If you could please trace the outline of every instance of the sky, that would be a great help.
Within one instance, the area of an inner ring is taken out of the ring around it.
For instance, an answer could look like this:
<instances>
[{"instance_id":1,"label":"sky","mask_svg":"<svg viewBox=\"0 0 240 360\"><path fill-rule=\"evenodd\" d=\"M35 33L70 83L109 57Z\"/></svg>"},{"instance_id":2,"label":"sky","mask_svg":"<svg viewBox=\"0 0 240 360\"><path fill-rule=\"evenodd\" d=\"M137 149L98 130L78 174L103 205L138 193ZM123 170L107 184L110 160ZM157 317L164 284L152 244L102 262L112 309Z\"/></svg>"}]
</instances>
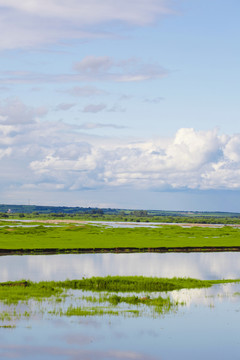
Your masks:
<instances>
[{"instance_id":1,"label":"sky","mask_svg":"<svg viewBox=\"0 0 240 360\"><path fill-rule=\"evenodd\" d=\"M117 208L204 211L240 211L240 43L239 0L23 0L0 0L0 203Z\"/></svg>"}]
</instances>

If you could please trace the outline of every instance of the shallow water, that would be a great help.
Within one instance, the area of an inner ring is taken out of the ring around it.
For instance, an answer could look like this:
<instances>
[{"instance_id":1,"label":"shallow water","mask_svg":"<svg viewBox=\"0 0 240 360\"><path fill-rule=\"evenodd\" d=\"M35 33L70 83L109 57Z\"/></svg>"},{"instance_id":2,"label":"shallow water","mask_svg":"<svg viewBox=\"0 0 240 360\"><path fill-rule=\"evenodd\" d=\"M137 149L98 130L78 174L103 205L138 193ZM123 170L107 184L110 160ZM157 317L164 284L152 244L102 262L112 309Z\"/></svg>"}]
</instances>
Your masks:
<instances>
[{"instance_id":1,"label":"shallow water","mask_svg":"<svg viewBox=\"0 0 240 360\"><path fill-rule=\"evenodd\" d=\"M76 279L84 277L115 275L135 275L165 277L192 277L200 279L219 279L240 278L240 253L236 252L224 252L222 253L152 253L114 254L85 254L63 255L42 255L4 256L0 257L0 282L12 280L27 279L35 281L46 280L55 280Z\"/></svg>"},{"instance_id":2,"label":"shallow water","mask_svg":"<svg viewBox=\"0 0 240 360\"><path fill-rule=\"evenodd\" d=\"M134 317L115 316L75 317L42 316L17 321L15 329L0 328L0 359L12 358L17 359L66 359L71 360L80 359L93 360L98 359L155 360L159 359L163 360L210 359L239 359L239 313L240 309L239 296L232 295L240 289L239 284L229 285L215 286L209 289L183 290L179 292L174 292L174 296L183 296L188 302L176 311L155 317L148 316Z\"/></svg>"},{"instance_id":3,"label":"shallow water","mask_svg":"<svg viewBox=\"0 0 240 360\"><path fill-rule=\"evenodd\" d=\"M97 359L106 360L172 360L213 359L224 360L229 358L235 360L239 359L240 342L239 337L240 305L240 295L233 295L240 292L240 284L213 285L210 289L199 289L175 291L171 292L171 298L184 304L175 311L158 316L148 316L130 317L125 315L113 316L108 315L87 317L48 315L41 311L28 319L23 318L14 322L15 328L6 328L0 327L0 358L4 360L9 358L22 360L29 359L46 359L73 360L80 359L93 360ZM61 280L94 276L117 275L136 275L172 277L177 276L187 276L205 279L240 278L240 253L185 253L157 254L153 253L137 254L91 254L32 256L0 256L0 281L15 280L24 278L36 281L45 280ZM45 305L40 305L49 310L54 304ZM30 311L35 310L34 303L30 303ZM0 326L7 324L3 322Z\"/></svg>"}]
</instances>

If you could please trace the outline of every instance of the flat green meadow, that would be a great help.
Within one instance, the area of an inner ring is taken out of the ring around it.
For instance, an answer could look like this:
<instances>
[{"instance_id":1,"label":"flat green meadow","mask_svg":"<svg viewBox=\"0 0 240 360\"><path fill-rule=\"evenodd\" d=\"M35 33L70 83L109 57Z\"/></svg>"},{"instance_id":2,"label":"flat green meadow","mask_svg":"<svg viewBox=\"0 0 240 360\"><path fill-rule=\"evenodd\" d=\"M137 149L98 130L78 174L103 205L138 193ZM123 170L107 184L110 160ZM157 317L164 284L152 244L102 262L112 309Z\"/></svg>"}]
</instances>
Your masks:
<instances>
[{"instance_id":1,"label":"flat green meadow","mask_svg":"<svg viewBox=\"0 0 240 360\"><path fill-rule=\"evenodd\" d=\"M73 252L78 250L87 251L115 250L136 251L151 251L155 249L165 249L171 251L187 248L199 248L204 250L204 248L235 248L240 247L240 229L228 226L224 226L220 228L208 227L184 227L173 225L169 225L157 226L153 228L149 227L136 227L132 228L110 227L99 225L82 224L84 225L65 224L60 226L49 226L39 225L35 227L27 227L5 226L0 228L0 249L3 253L4 250L48 250Z\"/></svg>"}]
</instances>

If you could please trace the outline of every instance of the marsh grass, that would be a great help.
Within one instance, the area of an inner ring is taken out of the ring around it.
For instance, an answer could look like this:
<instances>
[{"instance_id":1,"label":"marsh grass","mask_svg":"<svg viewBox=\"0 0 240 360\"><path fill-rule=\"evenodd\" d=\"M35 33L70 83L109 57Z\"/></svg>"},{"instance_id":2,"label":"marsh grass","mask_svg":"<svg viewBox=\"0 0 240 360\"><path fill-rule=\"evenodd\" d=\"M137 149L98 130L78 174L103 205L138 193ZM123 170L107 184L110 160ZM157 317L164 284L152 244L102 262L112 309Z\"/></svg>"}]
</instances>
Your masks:
<instances>
[{"instance_id":1,"label":"marsh grass","mask_svg":"<svg viewBox=\"0 0 240 360\"><path fill-rule=\"evenodd\" d=\"M52 296L56 296L62 293L64 291L61 288L52 286L51 283L47 284L43 283L35 283L30 281L22 280L21 281L11 282L0 283L0 300L5 304L16 304L20 301L22 302L26 302L30 299L41 301L43 299L48 298Z\"/></svg>"},{"instance_id":2,"label":"marsh grass","mask_svg":"<svg viewBox=\"0 0 240 360\"><path fill-rule=\"evenodd\" d=\"M76 290L93 291L100 292L104 291L111 292L163 292L184 289L202 288L210 287L215 284L235 283L240 282L240 279L230 280L201 280L190 278L164 278L135 276L108 276L106 277L100 277L84 278L77 280L53 281L42 281L37 283L35 282L24 280L12 282L4 282L0 283L0 300L6 304L17 304L19 301L26 302L30 299L40 301L44 299L53 297L54 301L59 302L63 300L67 295L63 292L70 289ZM131 301L137 301L133 297Z\"/></svg>"},{"instance_id":3,"label":"marsh grass","mask_svg":"<svg viewBox=\"0 0 240 360\"><path fill-rule=\"evenodd\" d=\"M177 310L179 306L184 304L170 298L169 293L174 290L210 287L215 284L232 283L239 282L240 280L224 280L204 281L196 279L182 278L173 278L169 279L165 278L129 277L99 277L95 277L88 279L72 280L68 280L61 282L42 282L36 283L24 280L13 282L8 282L0 283L0 322L4 323L19 320L23 318L27 319L31 318L37 314L41 316L49 315L50 316L98 316L109 315L138 316L148 313L152 316L156 316L172 312ZM90 295L85 295L85 291L91 291Z\"/></svg>"},{"instance_id":4,"label":"marsh grass","mask_svg":"<svg viewBox=\"0 0 240 360\"><path fill-rule=\"evenodd\" d=\"M94 291L137 292L143 292L141 291L150 292L160 292L178 290L182 289L203 288L210 287L215 284L231 283L235 282L239 282L240 280L201 280L190 278L160 278L154 277L132 276L108 276L106 277L99 277L85 278L78 280L67 280L63 282L55 282L56 286L62 287L68 289L77 289Z\"/></svg>"}]
</instances>

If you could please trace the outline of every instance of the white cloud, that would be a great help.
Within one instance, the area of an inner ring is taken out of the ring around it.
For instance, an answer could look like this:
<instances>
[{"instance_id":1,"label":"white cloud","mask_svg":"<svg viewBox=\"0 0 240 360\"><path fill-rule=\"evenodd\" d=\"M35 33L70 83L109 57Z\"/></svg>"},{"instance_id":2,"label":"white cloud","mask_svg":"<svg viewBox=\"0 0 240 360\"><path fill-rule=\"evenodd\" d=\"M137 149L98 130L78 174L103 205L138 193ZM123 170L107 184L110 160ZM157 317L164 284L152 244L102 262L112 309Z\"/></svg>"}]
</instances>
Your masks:
<instances>
[{"instance_id":1,"label":"white cloud","mask_svg":"<svg viewBox=\"0 0 240 360\"><path fill-rule=\"evenodd\" d=\"M202 131L196 132L191 128L189 129L181 129L177 132L174 140L172 144L166 150L168 161L168 166L183 171L192 170L212 161L219 156L219 152L221 152L221 138L218 137L216 131Z\"/></svg>"},{"instance_id":2,"label":"white cloud","mask_svg":"<svg viewBox=\"0 0 240 360\"><path fill-rule=\"evenodd\" d=\"M19 124L27 124L31 123L37 119L37 118L45 116L47 113L47 109L42 107L35 108L29 107L25 105L17 98L11 99L13 98L9 99L8 99L0 104L0 124L8 125Z\"/></svg>"},{"instance_id":3,"label":"white cloud","mask_svg":"<svg viewBox=\"0 0 240 360\"><path fill-rule=\"evenodd\" d=\"M45 44L59 43L64 40L109 36L109 34L104 33L99 26L108 22L112 27L113 22L120 22L127 25L142 26L154 23L160 16L171 13L170 1L166 0L103 0L100 2L97 0L40 0L23 1L15 0L0 0L1 13L0 14L0 30L1 34L8 34L0 38L0 49L27 48L34 47ZM95 30L89 30L91 26Z\"/></svg>"},{"instance_id":4,"label":"white cloud","mask_svg":"<svg viewBox=\"0 0 240 360\"><path fill-rule=\"evenodd\" d=\"M35 115L38 111L31 109L31 117L28 108L22 105L24 114L28 114L28 123L20 122L13 111L13 120L9 119L9 125L0 124L0 166L4 173L0 180L2 188L5 186L9 187L17 182L18 186L23 186L29 183L38 187L42 184L47 184L54 189L59 189L60 184L64 184L65 191L92 188L117 188L126 187L157 190L204 189L240 189L240 135L236 134L231 136L219 135L216 130L202 131L196 131L192 129L179 129L174 137L167 139L159 138L137 141L123 140L89 135L90 130L100 127L119 127L118 124L87 123L78 125L70 125L63 122L33 121Z\"/></svg>"},{"instance_id":5,"label":"white cloud","mask_svg":"<svg viewBox=\"0 0 240 360\"><path fill-rule=\"evenodd\" d=\"M234 162L240 162L240 134L235 134L237 135L232 136L227 143L226 147L224 149L224 154L229 161Z\"/></svg>"},{"instance_id":6,"label":"white cloud","mask_svg":"<svg viewBox=\"0 0 240 360\"><path fill-rule=\"evenodd\" d=\"M78 158L74 160L62 159L53 153L51 158L45 158L45 160L38 160L31 164L32 170L40 172L45 171L54 176L55 171L62 176L67 171L71 171L71 189L81 188L81 182L91 184L95 187L104 186L132 186L142 188L164 189L169 188L179 189L184 188L194 189L209 188L213 189L218 187L216 164L225 160L221 149L228 144L222 141L222 137L217 134L215 130L206 132L197 132L192 129L180 129L172 140L164 141L152 141L119 145L108 144L105 139L100 146L96 147L93 143L86 154L79 154ZM212 172L215 172L216 181L209 180L208 188L206 185L208 177L213 178ZM225 189L230 187L225 183ZM231 169L233 175L235 169ZM240 180L237 185L240 187Z\"/></svg>"}]
</instances>

